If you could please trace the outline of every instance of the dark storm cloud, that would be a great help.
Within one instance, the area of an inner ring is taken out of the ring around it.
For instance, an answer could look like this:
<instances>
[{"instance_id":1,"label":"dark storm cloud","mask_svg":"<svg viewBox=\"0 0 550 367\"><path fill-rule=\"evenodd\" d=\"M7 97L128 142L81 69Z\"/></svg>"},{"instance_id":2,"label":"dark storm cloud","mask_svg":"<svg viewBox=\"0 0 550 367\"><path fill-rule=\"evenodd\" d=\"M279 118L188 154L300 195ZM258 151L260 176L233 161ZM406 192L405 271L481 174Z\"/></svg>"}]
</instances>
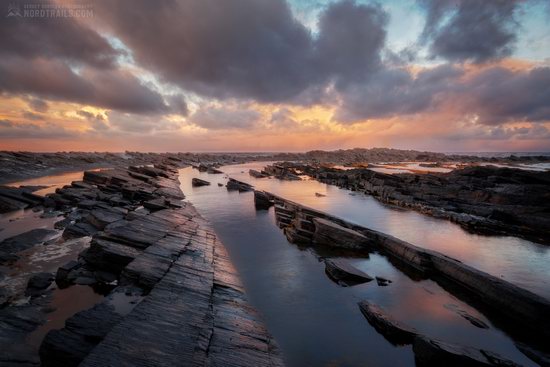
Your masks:
<instances>
[{"instance_id":1,"label":"dark storm cloud","mask_svg":"<svg viewBox=\"0 0 550 367\"><path fill-rule=\"evenodd\" d=\"M422 36L424 41L428 41L431 54L445 58L451 61L463 61L470 60L478 63L501 58L510 55L517 37L516 33L518 26L514 18L518 2L517 0L421 0L421 4L426 8L427 12L426 24Z\"/></svg>"},{"instance_id":2,"label":"dark storm cloud","mask_svg":"<svg viewBox=\"0 0 550 367\"><path fill-rule=\"evenodd\" d=\"M178 114L182 116L187 116L189 112L188 106L187 104L184 96L180 94L176 94L165 97L167 98L170 111L170 112L174 114Z\"/></svg>"},{"instance_id":3,"label":"dark storm cloud","mask_svg":"<svg viewBox=\"0 0 550 367\"><path fill-rule=\"evenodd\" d=\"M334 75L337 86L344 87L351 83L363 82L369 74L381 67L380 53L384 45L386 34L385 27L389 16L378 6L357 5L352 1L345 0L330 6L321 16L319 22L319 36L316 42L316 54L317 62L321 64L320 72L326 75Z\"/></svg>"},{"instance_id":4,"label":"dark storm cloud","mask_svg":"<svg viewBox=\"0 0 550 367\"><path fill-rule=\"evenodd\" d=\"M0 50L0 91L10 94L21 94L33 109L42 112L47 111L46 99L75 102L124 111L147 113L152 112L164 112L167 108L160 94L142 84L136 77L120 68L115 60L120 51L115 50L104 37L75 18L35 19L28 19L12 17L0 20L0 32L2 43Z\"/></svg>"},{"instance_id":5,"label":"dark storm cloud","mask_svg":"<svg viewBox=\"0 0 550 367\"><path fill-rule=\"evenodd\" d=\"M82 68L78 74L62 61L41 58L33 59L25 59L13 56L0 58L0 91L15 94L31 94L47 99L74 102L127 111L144 113L155 112L163 112L167 108L159 94L142 85L139 80L129 73L118 69L108 69Z\"/></svg>"},{"instance_id":6,"label":"dark storm cloud","mask_svg":"<svg viewBox=\"0 0 550 367\"><path fill-rule=\"evenodd\" d=\"M312 38L304 26L294 19L286 2L279 0L201 0L169 1L127 0L114 2L104 2L98 10L101 19L108 21L117 36L132 49L134 57L139 63L156 71L168 81L207 96L252 98L263 101L281 100L289 98L306 88L314 78L305 66L311 63Z\"/></svg>"},{"instance_id":7,"label":"dark storm cloud","mask_svg":"<svg viewBox=\"0 0 550 367\"><path fill-rule=\"evenodd\" d=\"M473 111L480 116L480 123L487 124L499 124L514 121L520 121L541 122L550 120L550 67L535 68L529 71L513 71L499 67L495 67L482 72L461 86L460 95L465 111Z\"/></svg>"},{"instance_id":8,"label":"dark storm cloud","mask_svg":"<svg viewBox=\"0 0 550 367\"><path fill-rule=\"evenodd\" d=\"M368 83L352 86L342 93L342 101L335 118L343 122L352 123L367 119L385 118L420 113L432 112L440 108L452 108L455 113L478 117L478 124L497 125L513 122L541 122L550 121L550 67L541 67L525 71L514 71L500 67L492 67L479 72L473 76L466 77L466 72L458 66L444 65L432 69L425 70L414 76L406 69L386 69L375 74Z\"/></svg>"},{"instance_id":9,"label":"dark storm cloud","mask_svg":"<svg viewBox=\"0 0 550 367\"><path fill-rule=\"evenodd\" d=\"M420 50L410 47L397 54L384 49L388 16L380 6L359 4L351 0L332 1L320 12L318 30L315 34L295 19L285 0L121 0L94 2L94 28L74 19L32 20L6 18L0 22L0 93L24 96L32 111L47 112L46 100L77 102L115 110L108 120L98 125L102 129L112 126L122 131L153 131L156 123L162 131L173 129L173 125L148 118L138 119L139 114L190 114L184 95L162 95L120 66L117 61L122 52L112 46L102 34L123 42L137 65L180 90L194 92L200 96L231 100L246 106L250 102L339 105L335 119L348 123L364 120L431 112L450 102L463 114L478 114L480 123L495 125L512 121L549 121L550 115L546 101L550 99L548 67L528 71L511 71L493 67L467 79L465 67L446 65L414 73L407 68ZM517 0L420 0L427 11L427 22L422 36L432 54L456 62L483 62L503 57L511 52L516 36L514 31ZM245 108L237 114L232 108L206 103L188 120L207 129L250 128L257 124L258 114ZM272 124L279 126L292 122L288 111L272 117Z\"/></svg>"},{"instance_id":10,"label":"dark storm cloud","mask_svg":"<svg viewBox=\"0 0 550 367\"><path fill-rule=\"evenodd\" d=\"M34 58L38 57L62 59L67 61L87 64L97 67L113 67L118 51L113 48L106 39L102 37L95 31L87 27L73 18L61 18L23 19L15 17L6 17L0 21L0 37L2 44L0 51L0 57L17 55L24 58Z\"/></svg>"},{"instance_id":11,"label":"dark storm cloud","mask_svg":"<svg viewBox=\"0 0 550 367\"><path fill-rule=\"evenodd\" d=\"M436 107L451 92L451 87L463 73L461 69L448 65L444 65L420 72L415 78L407 69L389 69L383 70L374 75L368 83L362 84L356 84L350 87L343 93L342 104L336 114L336 118L344 122L355 122L359 120L381 118L425 112Z\"/></svg>"},{"instance_id":12,"label":"dark storm cloud","mask_svg":"<svg viewBox=\"0 0 550 367\"><path fill-rule=\"evenodd\" d=\"M347 83L352 80L361 80L380 63L379 52L384 43L386 15L378 6L358 5L351 1L344 1L330 5L321 17L319 38L313 37L307 28L296 20L284 0L228 0L222 1L206 0L160 1L127 1L106 2L99 8L100 18L106 21L121 40L130 47L137 62L157 72L170 82L203 95L220 98L241 98L267 102L292 101L309 88L314 88L327 83L333 78L338 82Z\"/></svg>"}]
</instances>

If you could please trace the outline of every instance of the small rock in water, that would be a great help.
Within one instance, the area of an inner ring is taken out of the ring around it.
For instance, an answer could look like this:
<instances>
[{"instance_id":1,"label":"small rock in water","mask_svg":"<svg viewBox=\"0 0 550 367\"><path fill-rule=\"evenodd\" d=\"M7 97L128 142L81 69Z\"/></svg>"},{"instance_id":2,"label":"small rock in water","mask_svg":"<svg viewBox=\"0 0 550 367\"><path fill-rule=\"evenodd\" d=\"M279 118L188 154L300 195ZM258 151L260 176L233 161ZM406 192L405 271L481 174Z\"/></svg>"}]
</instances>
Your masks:
<instances>
[{"instance_id":1,"label":"small rock in water","mask_svg":"<svg viewBox=\"0 0 550 367\"><path fill-rule=\"evenodd\" d=\"M377 276L375 277L377 282L378 286L386 286L393 282L392 281L388 279L381 277Z\"/></svg>"},{"instance_id":2,"label":"small rock in water","mask_svg":"<svg viewBox=\"0 0 550 367\"><path fill-rule=\"evenodd\" d=\"M316 192L315 195L317 197L326 197L326 195Z\"/></svg>"},{"instance_id":3,"label":"small rock in water","mask_svg":"<svg viewBox=\"0 0 550 367\"><path fill-rule=\"evenodd\" d=\"M327 274L330 278L336 282L341 285L348 286L369 282L373 280L369 275L354 267L346 261L342 260L325 260L325 270Z\"/></svg>"},{"instance_id":4,"label":"small rock in water","mask_svg":"<svg viewBox=\"0 0 550 367\"><path fill-rule=\"evenodd\" d=\"M197 178L192 178L192 186L197 187L210 185L210 182Z\"/></svg>"},{"instance_id":5,"label":"small rock in water","mask_svg":"<svg viewBox=\"0 0 550 367\"><path fill-rule=\"evenodd\" d=\"M220 187L223 187L223 184L221 183L216 184Z\"/></svg>"},{"instance_id":6,"label":"small rock in water","mask_svg":"<svg viewBox=\"0 0 550 367\"><path fill-rule=\"evenodd\" d=\"M50 286L54 279L54 275L51 273L43 272L35 274L30 278L28 282L27 287L25 294L28 295L37 295Z\"/></svg>"}]
</instances>

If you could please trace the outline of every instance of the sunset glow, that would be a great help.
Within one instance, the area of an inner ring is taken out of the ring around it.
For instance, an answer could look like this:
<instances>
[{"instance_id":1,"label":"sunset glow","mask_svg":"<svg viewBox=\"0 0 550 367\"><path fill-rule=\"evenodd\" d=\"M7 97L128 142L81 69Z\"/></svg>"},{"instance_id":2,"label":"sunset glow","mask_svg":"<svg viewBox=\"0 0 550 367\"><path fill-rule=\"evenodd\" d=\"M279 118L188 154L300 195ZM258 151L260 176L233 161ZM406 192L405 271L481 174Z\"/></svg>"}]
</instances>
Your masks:
<instances>
[{"instance_id":1,"label":"sunset glow","mask_svg":"<svg viewBox=\"0 0 550 367\"><path fill-rule=\"evenodd\" d=\"M400 0L377 4L367 1L227 1L223 11L213 11L204 1L182 1L178 4L164 1L152 7L149 2L93 2L93 17L39 19L9 16L0 21L3 44L0 54L0 149L39 151L77 150L90 151L297 151L375 146L442 151L542 151L550 149L550 25L540 17L550 12L548 5L538 1L514 2L501 7L497 1L484 5L456 5L427 1ZM477 11L494 15L483 30L484 42L474 45L476 33L465 28ZM460 29L460 37L443 44L445 37ZM410 17L407 32L403 29L402 18L406 14ZM212 27L204 30L198 19L210 22Z\"/></svg>"}]
</instances>

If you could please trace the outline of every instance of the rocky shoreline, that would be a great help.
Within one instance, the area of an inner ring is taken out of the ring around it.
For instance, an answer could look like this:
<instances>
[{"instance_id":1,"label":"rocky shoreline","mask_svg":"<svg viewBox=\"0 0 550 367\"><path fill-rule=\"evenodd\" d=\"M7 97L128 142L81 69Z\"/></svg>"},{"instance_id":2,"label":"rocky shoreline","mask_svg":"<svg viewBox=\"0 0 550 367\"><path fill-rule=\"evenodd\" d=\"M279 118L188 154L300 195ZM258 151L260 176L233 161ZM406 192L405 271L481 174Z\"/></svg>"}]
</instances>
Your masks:
<instances>
[{"instance_id":1,"label":"rocky shoreline","mask_svg":"<svg viewBox=\"0 0 550 367\"><path fill-rule=\"evenodd\" d=\"M477 166L463 168L446 173L415 174L411 173L387 174L365 169L342 170L318 165L308 165L286 162L275 166L268 166L265 171L283 179L301 174L305 174L321 182L370 195L385 203L418 211L425 214L455 222L470 232L483 234L519 236L543 244L550 244L550 172L538 172L490 166L481 167Z\"/></svg>"},{"instance_id":2,"label":"rocky shoreline","mask_svg":"<svg viewBox=\"0 0 550 367\"><path fill-rule=\"evenodd\" d=\"M131 152L120 153L98 152L94 153L76 152L41 153L0 151L0 185L19 180L72 171L87 170L98 168L117 168L122 169L134 165L151 165L161 163L168 159L172 159L183 164L208 168L216 166L246 162L251 161L277 159L273 154L251 153L221 153L217 154L199 153L153 153Z\"/></svg>"},{"instance_id":3,"label":"rocky shoreline","mask_svg":"<svg viewBox=\"0 0 550 367\"><path fill-rule=\"evenodd\" d=\"M305 246L320 246L354 252L358 255L368 256L371 252L377 251L396 261L401 269L415 279L433 279L452 294L484 310L490 318L518 340L518 345L525 343L532 346L535 360L544 360L550 351L543 341L548 338L550 327L550 301L496 277L473 268L437 252L423 249L383 233L366 228L264 191L255 191L255 202L257 210L274 206L276 222L283 230L289 242ZM359 305L361 311L377 331L394 345L412 344L418 365L427 366L457 363L488 366L505 365L516 365L489 351L473 349L429 339L409 327L394 320L377 306L362 300ZM337 263L325 259L327 275L343 286L350 286L344 280L352 280L359 283L371 281L373 278L344 262ZM478 328L488 328L485 324L471 315L461 312L461 316Z\"/></svg>"},{"instance_id":4,"label":"rocky shoreline","mask_svg":"<svg viewBox=\"0 0 550 367\"><path fill-rule=\"evenodd\" d=\"M83 181L74 182L30 206L39 205L50 211L57 211L67 214L57 227L63 229L63 234L53 246L61 246L77 238L88 238L88 243L78 256L60 267L55 275L55 285L61 289L78 285L102 289L106 297L91 308L83 310L66 320L64 328L49 331L39 348L39 354L23 341L46 321L53 276L38 278L28 284L33 291L28 303L21 305L9 303L17 294L4 294L3 307L0 311L0 324L14 326L3 328L0 334L0 346L3 351L0 361L2 365L52 366L159 365L240 365L273 366L283 365L278 348L256 312L248 303L238 276L229 259L225 249L208 223L189 202L182 201L184 194L180 191L177 168L188 165L187 161L170 156L150 166L134 166L103 171L85 172ZM17 257L22 249L16 246L7 247L4 240L0 247L4 252L3 260L5 267ZM35 247L45 241L40 238Z\"/></svg>"},{"instance_id":5,"label":"rocky shoreline","mask_svg":"<svg viewBox=\"0 0 550 367\"><path fill-rule=\"evenodd\" d=\"M221 165L254 161L301 161L313 164L335 164L353 167L360 167L367 163L394 162L427 162L432 165L436 162L486 163L505 163L509 164L530 163L550 163L550 156L544 155L514 155L499 157L487 157L471 155L461 155L382 148L362 149L355 149L328 151L317 150L304 153L155 153L129 152L120 153L98 152L68 152L46 153L0 151L0 184L6 183L29 178L71 171L85 170L95 168L124 168L131 165L139 165L161 163L164 159L173 158L191 165L201 166L207 168L213 165Z\"/></svg>"}]
</instances>

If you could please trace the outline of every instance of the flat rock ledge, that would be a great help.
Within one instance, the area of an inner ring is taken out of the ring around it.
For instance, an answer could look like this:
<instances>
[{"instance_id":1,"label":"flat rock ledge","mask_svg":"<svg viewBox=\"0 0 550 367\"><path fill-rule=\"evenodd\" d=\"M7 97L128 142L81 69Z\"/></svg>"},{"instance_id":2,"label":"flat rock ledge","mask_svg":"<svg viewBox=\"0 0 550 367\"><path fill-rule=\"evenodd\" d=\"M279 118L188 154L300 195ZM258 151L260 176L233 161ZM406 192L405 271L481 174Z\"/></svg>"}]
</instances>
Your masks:
<instances>
[{"instance_id":1,"label":"flat rock ledge","mask_svg":"<svg viewBox=\"0 0 550 367\"><path fill-rule=\"evenodd\" d=\"M344 286L351 286L368 282L372 281L374 278L353 266L346 261L336 259L338 260L325 260L325 271L329 277L337 283Z\"/></svg>"},{"instance_id":2,"label":"flat rock ledge","mask_svg":"<svg viewBox=\"0 0 550 367\"><path fill-rule=\"evenodd\" d=\"M97 172L86 172L83 184L73 185L58 191L59 196L71 195L71 203L76 204L90 191L94 192L93 200L108 193L110 198L120 195L121 199L108 205L90 203L89 215L84 215L75 223L93 227L90 247L79 255L79 261L72 261L58 269L56 281L70 283L76 278L91 275L97 281L114 284L114 288L102 302L69 318L62 329L49 331L40 348L41 366L284 366L278 347L264 326L257 312L249 305L237 273L232 265L224 247L209 224L190 203L181 201L184 197L179 187L178 174L175 166L158 164L153 167L138 167ZM64 231L74 233L69 227Z\"/></svg>"},{"instance_id":3,"label":"flat rock ledge","mask_svg":"<svg viewBox=\"0 0 550 367\"><path fill-rule=\"evenodd\" d=\"M218 365L223 366L283 366L282 362L275 344L252 307L247 303L242 286L223 246L205 220L195 213L188 226L196 225L188 239L183 241L185 247L180 256L172 262L164 274L141 303L108 333L101 343L94 348L79 366L179 366L183 365L194 366ZM131 262L123 272L130 279L143 280L155 265L154 255L145 254Z\"/></svg>"},{"instance_id":4,"label":"flat rock ledge","mask_svg":"<svg viewBox=\"0 0 550 367\"><path fill-rule=\"evenodd\" d=\"M399 322L395 320L389 315L386 313L379 307L366 301L360 301L359 306L360 310L368 321L386 340L395 345L402 345L411 344L414 340L418 333L415 329Z\"/></svg>"}]
</instances>

